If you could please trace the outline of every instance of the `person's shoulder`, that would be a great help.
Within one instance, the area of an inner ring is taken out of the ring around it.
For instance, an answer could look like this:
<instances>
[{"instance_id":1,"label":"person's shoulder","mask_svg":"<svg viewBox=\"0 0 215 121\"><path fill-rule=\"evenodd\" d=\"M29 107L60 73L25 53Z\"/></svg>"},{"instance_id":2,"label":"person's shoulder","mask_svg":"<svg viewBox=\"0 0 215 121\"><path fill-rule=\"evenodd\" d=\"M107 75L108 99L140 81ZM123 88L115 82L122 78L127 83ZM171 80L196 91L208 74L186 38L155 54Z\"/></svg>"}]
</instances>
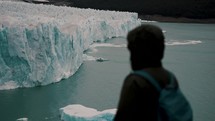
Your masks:
<instances>
[{"instance_id":1,"label":"person's shoulder","mask_svg":"<svg viewBox=\"0 0 215 121\"><path fill-rule=\"evenodd\" d=\"M148 87L152 87L152 85L144 78L136 74L130 73L132 74L129 74L126 78L124 82L125 85L132 85L133 84L137 86L138 87L143 88Z\"/></svg>"}]
</instances>

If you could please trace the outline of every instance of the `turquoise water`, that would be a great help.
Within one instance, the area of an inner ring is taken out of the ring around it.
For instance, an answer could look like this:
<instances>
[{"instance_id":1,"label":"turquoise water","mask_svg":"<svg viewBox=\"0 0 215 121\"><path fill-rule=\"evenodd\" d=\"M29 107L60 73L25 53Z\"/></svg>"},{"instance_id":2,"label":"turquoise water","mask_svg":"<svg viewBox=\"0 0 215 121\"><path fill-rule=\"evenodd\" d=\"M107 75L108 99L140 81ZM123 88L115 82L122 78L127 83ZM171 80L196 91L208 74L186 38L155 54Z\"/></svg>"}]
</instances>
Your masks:
<instances>
[{"instance_id":1,"label":"turquoise water","mask_svg":"<svg viewBox=\"0 0 215 121\"><path fill-rule=\"evenodd\" d=\"M96 57L102 57L108 59L109 61L100 62L92 61L85 61L80 68L77 73L70 78L57 83L42 87L19 89L3 91L0 91L0 121L13 121L19 118L26 117L31 121L60 121L59 107L60 108L70 104L80 104L88 107L95 108L99 110L103 110L112 108L116 108L119 99L119 95L123 81L123 80L130 70L129 59L129 53L125 47L118 47L110 46L108 47L102 46L96 48L97 52L93 49L86 52L88 55ZM215 94L214 96L215 88L215 84L214 80L215 76L215 33L214 35L215 28L215 24L187 24L165 23L152 23L158 25L165 30L166 40L170 44L166 46L165 57L163 61L165 67L174 72L178 79L182 90L188 99L190 101L194 111L194 121L213 121L215 118ZM126 42L125 38L116 38L106 41L106 43L116 44L125 46Z\"/></svg>"},{"instance_id":2,"label":"turquoise water","mask_svg":"<svg viewBox=\"0 0 215 121\"><path fill-rule=\"evenodd\" d=\"M199 40L203 43L194 45L174 46L168 46L166 52L166 57L164 61L165 66L174 72L179 80L182 89L191 103L194 111L194 121L214 121L215 117L215 104L214 106L215 98L214 94L215 90L215 84L214 80L215 76L215 36L214 32L215 30L215 24L205 24L207 25L201 24L160 24L160 26L167 30L167 39L190 40Z\"/></svg>"}]
</instances>

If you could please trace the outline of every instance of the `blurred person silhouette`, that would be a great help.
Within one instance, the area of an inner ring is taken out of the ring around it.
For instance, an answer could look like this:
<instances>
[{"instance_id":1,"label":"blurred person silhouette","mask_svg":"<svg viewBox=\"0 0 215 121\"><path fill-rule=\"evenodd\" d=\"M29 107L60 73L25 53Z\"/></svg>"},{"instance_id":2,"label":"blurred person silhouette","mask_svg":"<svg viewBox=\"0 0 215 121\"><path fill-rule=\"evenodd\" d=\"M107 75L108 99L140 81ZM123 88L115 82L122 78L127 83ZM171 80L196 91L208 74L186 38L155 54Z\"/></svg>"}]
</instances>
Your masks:
<instances>
[{"instance_id":1,"label":"blurred person silhouette","mask_svg":"<svg viewBox=\"0 0 215 121\"><path fill-rule=\"evenodd\" d=\"M180 90L177 80L171 72L164 68L161 61L164 55L165 43L165 39L164 35L162 31L158 26L148 24L144 24L138 27L137 27L128 33L127 38L128 45L127 46L130 53L130 59L132 71L126 78L124 81L122 88L117 112L113 121L176 121L192 121L192 110L190 105Z\"/></svg>"}]
</instances>

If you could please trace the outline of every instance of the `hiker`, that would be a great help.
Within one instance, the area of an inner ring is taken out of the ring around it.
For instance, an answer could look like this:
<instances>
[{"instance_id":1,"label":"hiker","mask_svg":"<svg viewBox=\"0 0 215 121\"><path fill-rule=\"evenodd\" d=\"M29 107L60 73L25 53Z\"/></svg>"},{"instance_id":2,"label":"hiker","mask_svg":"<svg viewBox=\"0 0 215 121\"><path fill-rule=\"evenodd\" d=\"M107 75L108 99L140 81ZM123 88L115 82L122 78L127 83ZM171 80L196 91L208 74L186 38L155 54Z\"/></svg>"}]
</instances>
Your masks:
<instances>
[{"instance_id":1,"label":"hiker","mask_svg":"<svg viewBox=\"0 0 215 121\"><path fill-rule=\"evenodd\" d=\"M129 32L127 36L127 40L128 44L127 46L130 53L130 57L131 67L133 72L128 75L124 81L121 93L117 112L115 116L114 121L174 121L192 121L192 110L188 102L181 92L176 78L171 72L164 68L161 61L164 55L165 44L164 40L165 40L162 30L158 26L147 24L138 27ZM162 107L161 104L166 103L169 105L168 102L169 102L175 105L170 105L174 108L166 107ZM161 91L169 86L171 91ZM178 101L172 103L172 98L178 100ZM175 117L169 114L169 112L173 112ZM167 96L162 95L170 95L170 98ZM160 100L163 96L165 99Z\"/></svg>"}]
</instances>

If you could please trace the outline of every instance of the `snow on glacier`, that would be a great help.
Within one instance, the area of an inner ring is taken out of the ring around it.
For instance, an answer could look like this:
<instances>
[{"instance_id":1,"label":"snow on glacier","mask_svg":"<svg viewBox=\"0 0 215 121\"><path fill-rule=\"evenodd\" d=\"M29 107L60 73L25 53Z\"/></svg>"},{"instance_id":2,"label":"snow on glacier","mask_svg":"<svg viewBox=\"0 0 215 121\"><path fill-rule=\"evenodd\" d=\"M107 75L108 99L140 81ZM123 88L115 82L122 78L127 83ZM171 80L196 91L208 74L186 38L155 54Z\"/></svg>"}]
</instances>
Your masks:
<instances>
[{"instance_id":1,"label":"snow on glacier","mask_svg":"<svg viewBox=\"0 0 215 121\"><path fill-rule=\"evenodd\" d=\"M61 120L66 121L112 121L115 115L116 111L116 109L109 109L102 111L98 111L95 109L86 107L78 104L73 104L75 105L69 105L65 107L60 109L61 116Z\"/></svg>"},{"instance_id":2,"label":"snow on glacier","mask_svg":"<svg viewBox=\"0 0 215 121\"><path fill-rule=\"evenodd\" d=\"M107 39L114 37L125 36L128 31L140 24L137 13L122 12L85 9L66 7L59 7L51 5L31 4L22 2L0 1L0 90L8 89L12 89L20 87L32 87L42 85L46 85L52 83L57 82L74 74L83 62L83 51L89 48L92 43L98 41L102 42Z\"/></svg>"}]
</instances>

